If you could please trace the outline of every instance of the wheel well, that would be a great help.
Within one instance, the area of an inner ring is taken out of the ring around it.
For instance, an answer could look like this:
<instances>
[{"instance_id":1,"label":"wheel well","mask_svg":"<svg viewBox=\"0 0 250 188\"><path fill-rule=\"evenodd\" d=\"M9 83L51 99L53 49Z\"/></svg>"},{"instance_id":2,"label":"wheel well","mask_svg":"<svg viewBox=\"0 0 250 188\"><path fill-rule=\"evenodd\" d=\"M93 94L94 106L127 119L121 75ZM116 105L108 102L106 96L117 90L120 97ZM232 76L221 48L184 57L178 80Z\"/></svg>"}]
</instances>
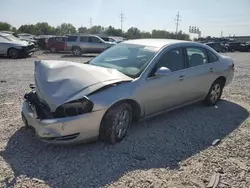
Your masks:
<instances>
[{"instance_id":1,"label":"wheel well","mask_svg":"<svg viewBox=\"0 0 250 188\"><path fill-rule=\"evenodd\" d=\"M16 48L12 47L10 47L7 51L7 55L9 55L9 51L12 49L16 49L17 50Z\"/></svg>"},{"instance_id":2,"label":"wheel well","mask_svg":"<svg viewBox=\"0 0 250 188\"><path fill-rule=\"evenodd\" d=\"M140 119L141 115L141 108L139 104L134 100L130 99L127 99L119 101L112 105L109 109L116 105L123 103L129 103L127 104L131 105L132 109L132 117L133 115L132 120L134 121L138 121Z\"/></svg>"},{"instance_id":3,"label":"wheel well","mask_svg":"<svg viewBox=\"0 0 250 188\"><path fill-rule=\"evenodd\" d=\"M77 48L80 49L82 49L78 46L72 46L72 50Z\"/></svg>"},{"instance_id":4,"label":"wheel well","mask_svg":"<svg viewBox=\"0 0 250 188\"><path fill-rule=\"evenodd\" d=\"M222 83L224 88L225 84L226 84L226 78L223 76L218 77L215 81L215 82L218 81Z\"/></svg>"}]
</instances>

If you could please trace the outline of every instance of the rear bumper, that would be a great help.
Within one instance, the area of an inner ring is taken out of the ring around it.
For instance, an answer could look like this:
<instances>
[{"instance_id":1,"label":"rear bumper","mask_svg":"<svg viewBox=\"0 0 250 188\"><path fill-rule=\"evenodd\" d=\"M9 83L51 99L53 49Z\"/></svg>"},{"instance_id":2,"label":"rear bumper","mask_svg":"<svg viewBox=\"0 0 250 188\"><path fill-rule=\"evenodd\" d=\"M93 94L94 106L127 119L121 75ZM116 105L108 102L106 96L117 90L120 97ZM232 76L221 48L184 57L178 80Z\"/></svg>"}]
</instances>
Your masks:
<instances>
[{"instance_id":1,"label":"rear bumper","mask_svg":"<svg viewBox=\"0 0 250 188\"><path fill-rule=\"evenodd\" d=\"M72 144L92 141L98 139L99 135L99 129L102 118L105 112L106 111L102 110L82 115L72 117L60 118L50 119L46 119L42 120L36 119L36 116L34 112L27 101L24 101L22 108L22 117L25 124L29 127L33 128L35 133L42 141L51 143L56 144Z\"/></svg>"}]
</instances>

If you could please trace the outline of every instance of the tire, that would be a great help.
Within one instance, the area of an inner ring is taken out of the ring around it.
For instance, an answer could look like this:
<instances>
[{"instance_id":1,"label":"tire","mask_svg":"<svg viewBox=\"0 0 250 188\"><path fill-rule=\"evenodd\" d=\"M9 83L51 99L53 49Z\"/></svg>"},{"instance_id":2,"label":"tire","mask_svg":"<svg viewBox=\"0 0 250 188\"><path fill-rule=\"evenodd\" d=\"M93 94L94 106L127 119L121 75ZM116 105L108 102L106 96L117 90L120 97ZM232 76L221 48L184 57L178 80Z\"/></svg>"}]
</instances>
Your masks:
<instances>
[{"instance_id":1,"label":"tire","mask_svg":"<svg viewBox=\"0 0 250 188\"><path fill-rule=\"evenodd\" d=\"M231 52L235 52L235 49L233 48L232 47Z\"/></svg>"},{"instance_id":2,"label":"tire","mask_svg":"<svg viewBox=\"0 0 250 188\"><path fill-rule=\"evenodd\" d=\"M120 103L110 108L105 115L102 121L100 129L100 139L105 142L113 145L122 140L127 134L127 133L131 126L132 118L132 109L130 105L126 103Z\"/></svg>"},{"instance_id":3,"label":"tire","mask_svg":"<svg viewBox=\"0 0 250 188\"><path fill-rule=\"evenodd\" d=\"M221 51L223 53L227 52L225 51L227 50L223 48Z\"/></svg>"},{"instance_id":4,"label":"tire","mask_svg":"<svg viewBox=\"0 0 250 188\"><path fill-rule=\"evenodd\" d=\"M13 59L15 59L19 57L19 51L18 50L14 48L10 48L8 51L8 56Z\"/></svg>"},{"instance_id":5,"label":"tire","mask_svg":"<svg viewBox=\"0 0 250 188\"><path fill-rule=\"evenodd\" d=\"M218 79L218 80L215 81L210 88L210 89L204 101L203 101L206 105L211 106L215 105L216 104L217 104L221 97L223 91L224 83L223 81Z\"/></svg>"},{"instance_id":6,"label":"tire","mask_svg":"<svg viewBox=\"0 0 250 188\"><path fill-rule=\"evenodd\" d=\"M49 48L49 51L52 53L56 53L57 51L55 47L53 46Z\"/></svg>"},{"instance_id":7,"label":"tire","mask_svg":"<svg viewBox=\"0 0 250 188\"><path fill-rule=\"evenodd\" d=\"M81 56L82 54L82 52L80 48L78 47L76 47L72 49L72 52L74 56Z\"/></svg>"}]
</instances>

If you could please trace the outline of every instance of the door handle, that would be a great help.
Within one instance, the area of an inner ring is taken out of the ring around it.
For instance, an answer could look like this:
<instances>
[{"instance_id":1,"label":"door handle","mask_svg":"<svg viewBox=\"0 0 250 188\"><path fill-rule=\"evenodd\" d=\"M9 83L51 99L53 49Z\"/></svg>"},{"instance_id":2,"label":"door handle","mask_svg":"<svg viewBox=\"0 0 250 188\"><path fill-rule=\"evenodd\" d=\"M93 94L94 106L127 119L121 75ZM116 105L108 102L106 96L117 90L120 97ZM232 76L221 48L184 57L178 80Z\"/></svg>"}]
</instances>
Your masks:
<instances>
[{"instance_id":1,"label":"door handle","mask_svg":"<svg viewBox=\"0 0 250 188\"><path fill-rule=\"evenodd\" d=\"M215 69L211 68L210 67L209 72L213 72L214 70Z\"/></svg>"},{"instance_id":2,"label":"door handle","mask_svg":"<svg viewBox=\"0 0 250 188\"><path fill-rule=\"evenodd\" d=\"M180 81L184 80L185 75L184 77L184 75L180 75L179 78L179 80L182 80Z\"/></svg>"}]
</instances>

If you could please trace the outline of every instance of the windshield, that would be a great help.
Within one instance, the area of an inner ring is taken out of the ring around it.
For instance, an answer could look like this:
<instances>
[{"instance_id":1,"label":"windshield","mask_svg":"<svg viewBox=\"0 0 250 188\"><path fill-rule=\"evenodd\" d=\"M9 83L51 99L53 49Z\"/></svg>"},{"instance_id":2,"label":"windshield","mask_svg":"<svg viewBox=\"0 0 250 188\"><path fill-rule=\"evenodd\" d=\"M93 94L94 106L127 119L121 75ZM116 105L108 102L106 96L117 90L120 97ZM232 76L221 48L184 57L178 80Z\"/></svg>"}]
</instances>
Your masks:
<instances>
[{"instance_id":1,"label":"windshield","mask_svg":"<svg viewBox=\"0 0 250 188\"><path fill-rule=\"evenodd\" d=\"M7 35L3 37L10 41L20 41L20 39L12 35Z\"/></svg>"},{"instance_id":2,"label":"windshield","mask_svg":"<svg viewBox=\"0 0 250 188\"><path fill-rule=\"evenodd\" d=\"M139 77L150 61L154 56L159 49L155 47L141 45L122 43L120 43L105 51L91 61L90 60L89 64L102 67L111 68L115 69L130 77L135 78Z\"/></svg>"}]
</instances>

